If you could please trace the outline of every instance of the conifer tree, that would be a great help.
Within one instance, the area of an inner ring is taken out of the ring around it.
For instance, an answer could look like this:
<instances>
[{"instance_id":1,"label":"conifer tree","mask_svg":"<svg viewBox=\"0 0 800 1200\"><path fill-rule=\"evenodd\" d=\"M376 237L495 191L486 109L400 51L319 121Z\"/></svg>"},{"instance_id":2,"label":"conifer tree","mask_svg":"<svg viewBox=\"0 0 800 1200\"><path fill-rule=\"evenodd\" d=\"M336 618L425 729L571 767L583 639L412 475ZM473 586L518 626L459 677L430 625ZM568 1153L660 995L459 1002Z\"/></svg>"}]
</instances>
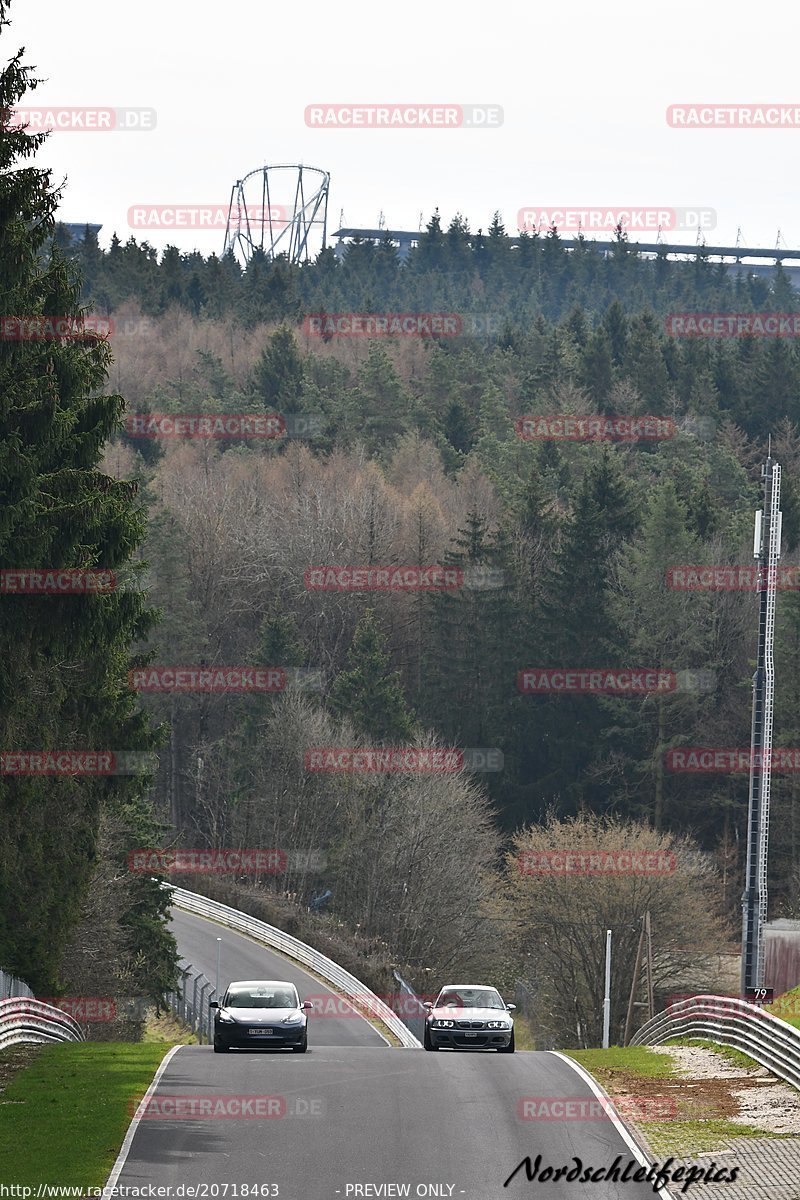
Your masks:
<instances>
[{"instance_id":1,"label":"conifer tree","mask_svg":"<svg viewBox=\"0 0 800 1200\"><path fill-rule=\"evenodd\" d=\"M16 127L6 117L37 84L18 51L0 72L0 314L32 321L49 315L70 321L68 338L39 335L23 340L0 338L0 570L53 568L136 573L129 565L143 536L144 517L136 496L137 484L111 479L97 469L104 443L118 427L124 400L102 394L111 353L106 338L82 331L81 284L75 267L51 241L60 193L51 186L50 171L26 164L47 136ZM0 748L4 752L42 750L149 751L156 741L127 681L130 642L143 638L156 617L140 591L119 589L93 594L5 594L0 597ZM131 812L131 836L141 836L146 777L130 775L4 773L0 779L0 964L39 990L57 990L62 951L77 922L97 858L97 837L102 807ZM160 923L166 906L165 893L141 875L130 882L131 906L138 905L139 955L154 964L169 961L171 940ZM7 40L8 4L0 0L0 34ZM120 870L125 870L126 845L118 846Z\"/></svg>"}]
</instances>

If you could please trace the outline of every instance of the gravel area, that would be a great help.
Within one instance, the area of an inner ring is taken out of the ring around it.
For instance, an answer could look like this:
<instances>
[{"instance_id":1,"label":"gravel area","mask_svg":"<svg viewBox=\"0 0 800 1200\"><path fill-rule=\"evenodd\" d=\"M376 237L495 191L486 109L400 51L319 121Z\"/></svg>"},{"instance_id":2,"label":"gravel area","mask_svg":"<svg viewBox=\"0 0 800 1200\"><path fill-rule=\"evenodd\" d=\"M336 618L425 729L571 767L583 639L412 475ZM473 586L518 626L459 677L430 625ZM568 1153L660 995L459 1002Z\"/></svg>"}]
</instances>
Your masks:
<instances>
[{"instance_id":1,"label":"gravel area","mask_svg":"<svg viewBox=\"0 0 800 1200\"><path fill-rule=\"evenodd\" d=\"M751 1069L735 1066L707 1047L659 1046L657 1051L671 1055L677 1067L690 1080L741 1080L743 1085L739 1088L726 1084L732 1098L736 1101L738 1112L726 1114L726 1119L736 1123L755 1126L771 1134L800 1134L800 1092L772 1076L765 1068L758 1067Z\"/></svg>"}]
</instances>

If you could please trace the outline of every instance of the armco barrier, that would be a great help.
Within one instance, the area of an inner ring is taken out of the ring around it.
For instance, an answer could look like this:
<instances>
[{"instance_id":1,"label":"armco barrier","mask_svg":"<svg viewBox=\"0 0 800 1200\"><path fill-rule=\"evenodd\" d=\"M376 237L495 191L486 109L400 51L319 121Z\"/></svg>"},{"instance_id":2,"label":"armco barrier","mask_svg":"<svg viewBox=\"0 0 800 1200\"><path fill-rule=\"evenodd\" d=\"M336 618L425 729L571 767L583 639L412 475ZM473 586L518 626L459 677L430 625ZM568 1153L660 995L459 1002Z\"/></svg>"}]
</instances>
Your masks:
<instances>
[{"instance_id":1,"label":"armco barrier","mask_svg":"<svg viewBox=\"0 0 800 1200\"><path fill-rule=\"evenodd\" d=\"M733 997L700 995L674 1003L643 1025L631 1040L632 1045L659 1045L671 1039L685 1037L706 1039L740 1050L781 1079L800 1089L800 1031L781 1019L763 1011L760 1007Z\"/></svg>"},{"instance_id":2,"label":"armco barrier","mask_svg":"<svg viewBox=\"0 0 800 1200\"><path fill-rule=\"evenodd\" d=\"M18 997L33 997L33 993L29 986L23 981L16 977L7 973L0 969L0 1000Z\"/></svg>"},{"instance_id":3,"label":"armco barrier","mask_svg":"<svg viewBox=\"0 0 800 1200\"><path fill-rule=\"evenodd\" d=\"M74 1019L60 1009L29 997L19 997L0 1001L0 1049L13 1044L22 1042L43 1043L61 1041L85 1041L84 1033Z\"/></svg>"},{"instance_id":4,"label":"armco barrier","mask_svg":"<svg viewBox=\"0 0 800 1200\"><path fill-rule=\"evenodd\" d=\"M349 996L367 1002L371 1014L380 1019L405 1048L421 1048L421 1044L393 1011L359 980L321 953L294 937L264 922L223 904L165 882L161 885L171 890L173 905L178 908L213 920L234 931L246 934L255 940L310 968L324 980Z\"/></svg>"}]
</instances>

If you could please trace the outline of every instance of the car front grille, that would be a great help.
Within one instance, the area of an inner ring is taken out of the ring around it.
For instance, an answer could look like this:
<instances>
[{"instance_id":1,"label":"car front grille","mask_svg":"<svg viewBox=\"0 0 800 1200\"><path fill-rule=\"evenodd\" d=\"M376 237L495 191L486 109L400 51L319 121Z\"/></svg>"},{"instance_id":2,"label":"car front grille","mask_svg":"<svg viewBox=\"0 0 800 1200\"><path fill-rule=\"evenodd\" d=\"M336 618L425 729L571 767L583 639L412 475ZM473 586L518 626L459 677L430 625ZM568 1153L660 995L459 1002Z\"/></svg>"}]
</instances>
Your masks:
<instances>
[{"instance_id":1,"label":"car front grille","mask_svg":"<svg viewBox=\"0 0 800 1200\"><path fill-rule=\"evenodd\" d=\"M483 1022L479 1021L460 1020L456 1022L456 1027L460 1029L483 1029Z\"/></svg>"}]
</instances>

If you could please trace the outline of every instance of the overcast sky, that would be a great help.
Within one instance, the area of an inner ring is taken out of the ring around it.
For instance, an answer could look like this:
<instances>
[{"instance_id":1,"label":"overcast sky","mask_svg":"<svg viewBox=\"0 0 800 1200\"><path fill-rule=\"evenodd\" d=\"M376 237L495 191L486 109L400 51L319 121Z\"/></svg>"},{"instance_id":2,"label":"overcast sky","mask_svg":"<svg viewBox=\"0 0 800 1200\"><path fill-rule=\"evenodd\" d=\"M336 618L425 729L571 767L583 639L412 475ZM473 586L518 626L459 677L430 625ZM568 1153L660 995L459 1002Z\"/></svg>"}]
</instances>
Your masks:
<instances>
[{"instance_id":1,"label":"overcast sky","mask_svg":"<svg viewBox=\"0 0 800 1200\"><path fill-rule=\"evenodd\" d=\"M131 229L128 209L137 205L228 204L232 182L265 163L304 163L330 171L329 231L340 225L375 226L382 211L388 227L417 229L438 205L444 223L460 211L474 229L485 228L498 208L509 232L516 232L519 209L592 206L713 209L717 227L705 233L708 243L734 244L739 227L747 245L774 246L779 228L785 244L800 249L800 124L776 129L672 129L666 111L674 104L800 104L791 56L797 44L800 6L786 2L738 8L716 0L675 8L619 0L608 7L582 0L560 7L409 3L360 6L241 0L228 4L159 0L74 6L59 0L15 0L2 50L4 61L20 44L46 81L26 102L33 105L156 109L156 129L148 132L56 132L38 157L68 181L60 214L62 220L102 223L101 245L116 234L208 252L222 249L223 233ZM304 116L307 105L364 104L488 104L502 107L503 123L495 128L310 129ZM686 230L663 239L695 244L696 233Z\"/></svg>"}]
</instances>

